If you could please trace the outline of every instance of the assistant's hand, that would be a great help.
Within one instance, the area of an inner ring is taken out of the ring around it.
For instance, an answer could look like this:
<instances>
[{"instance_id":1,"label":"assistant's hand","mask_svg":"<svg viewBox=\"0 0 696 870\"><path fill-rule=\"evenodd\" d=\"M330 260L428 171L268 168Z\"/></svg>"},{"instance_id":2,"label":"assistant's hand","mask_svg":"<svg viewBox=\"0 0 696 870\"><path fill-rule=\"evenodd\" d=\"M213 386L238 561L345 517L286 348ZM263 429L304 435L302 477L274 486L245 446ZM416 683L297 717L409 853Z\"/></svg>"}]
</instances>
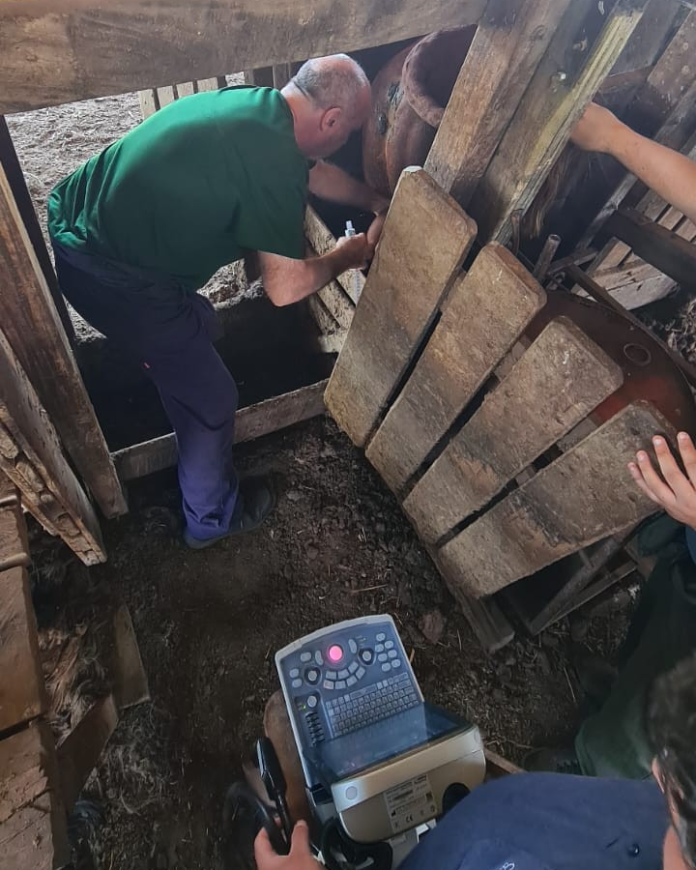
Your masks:
<instances>
[{"instance_id":1,"label":"assistant's hand","mask_svg":"<svg viewBox=\"0 0 696 870\"><path fill-rule=\"evenodd\" d=\"M680 432L677 437L679 451L686 473L681 471L665 439L660 436L653 437L653 445L662 477L657 473L647 452L639 451L636 457L637 463L629 463L629 470L640 489L653 501L661 507L674 519L692 528L696 528L696 449L690 436L684 432Z\"/></svg>"},{"instance_id":2,"label":"assistant's hand","mask_svg":"<svg viewBox=\"0 0 696 870\"><path fill-rule=\"evenodd\" d=\"M374 246L369 242L367 237L363 232L354 236L346 237L342 237L337 240L336 248L334 249L335 255L340 260L341 271L352 269L361 269L366 267L368 261L372 256L374 252Z\"/></svg>"},{"instance_id":3,"label":"assistant's hand","mask_svg":"<svg viewBox=\"0 0 696 870\"><path fill-rule=\"evenodd\" d=\"M307 824L303 821L298 821L293 831L289 856L282 856L277 854L271 844L266 831L262 828L256 838L254 845L255 858L258 870L325 870L322 866L312 855L309 843L309 832Z\"/></svg>"},{"instance_id":4,"label":"assistant's hand","mask_svg":"<svg viewBox=\"0 0 696 870\"><path fill-rule=\"evenodd\" d=\"M582 116L573 129L570 138L575 145L584 150L597 152L612 153L616 138L624 126L613 113L595 103L590 103Z\"/></svg>"}]
</instances>

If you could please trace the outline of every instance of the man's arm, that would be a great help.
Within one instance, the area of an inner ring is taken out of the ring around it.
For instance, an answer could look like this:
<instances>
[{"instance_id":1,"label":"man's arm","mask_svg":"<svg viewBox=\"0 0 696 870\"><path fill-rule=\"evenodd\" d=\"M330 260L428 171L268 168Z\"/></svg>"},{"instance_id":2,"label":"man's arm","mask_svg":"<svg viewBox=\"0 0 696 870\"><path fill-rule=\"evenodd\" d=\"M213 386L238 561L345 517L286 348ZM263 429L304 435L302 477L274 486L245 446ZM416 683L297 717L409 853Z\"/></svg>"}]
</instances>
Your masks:
<instances>
[{"instance_id":1,"label":"man's arm","mask_svg":"<svg viewBox=\"0 0 696 870\"><path fill-rule=\"evenodd\" d=\"M640 135L621 122L608 110L593 103L589 106L571 134L571 141L584 150L610 154L671 205L681 211L691 220L696 222L696 163L684 155Z\"/></svg>"},{"instance_id":2,"label":"man's arm","mask_svg":"<svg viewBox=\"0 0 696 870\"><path fill-rule=\"evenodd\" d=\"M365 211L370 211L377 215L389 208L389 199L374 191L365 184L355 179L339 168L331 164L320 161L309 172L309 189L311 193L325 200L355 207Z\"/></svg>"},{"instance_id":3,"label":"man's arm","mask_svg":"<svg viewBox=\"0 0 696 870\"><path fill-rule=\"evenodd\" d=\"M276 254L259 252L259 257L264 288L272 303L277 306L289 305L311 295L325 286L344 271L363 268L374 251L364 233L355 236L339 239L334 249L325 255L301 260L290 259Z\"/></svg>"}]
</instances>

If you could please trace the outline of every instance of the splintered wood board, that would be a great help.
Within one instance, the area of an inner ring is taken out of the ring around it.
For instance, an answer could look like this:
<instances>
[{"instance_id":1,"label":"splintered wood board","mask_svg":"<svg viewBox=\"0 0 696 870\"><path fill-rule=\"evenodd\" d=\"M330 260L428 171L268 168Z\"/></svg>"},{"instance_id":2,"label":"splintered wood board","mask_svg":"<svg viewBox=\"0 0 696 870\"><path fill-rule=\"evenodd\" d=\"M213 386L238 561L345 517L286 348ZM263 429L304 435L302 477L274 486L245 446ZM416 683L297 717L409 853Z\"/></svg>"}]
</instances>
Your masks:
<instances>
[{"instance_id":1,"label":"splintered wood board","mask_svg":"<svg viewBox=\"0 0 696 870\"><path fill-rule=\"evenodd\" d=\"M436 552L437 563L454 595L462 593L476 597L489 595L563 557L640 521L655 512L657 506L636 487L626 467L639 449L649 449L652 436L659 432L669 438L674 435L674 428L648 403L636 402L626 408L502 501Z\"/></svg>"},{"instance_id":2,"label":"splintered wood board","mask_svg":"<svg viewBox=\"0 0 696 870\"><path fill-rule=\"evenodd\" d=\"M404 508L425 542L435 542L474 512L482 508L526 467L589 414L599 404L621 386L624 377L620 368L568 318L558 318L548 325L495 390L488 394L481 407L423 476L404 503Z\"/></svg>"},{"instance_id":3,"label":"splintered wood board","mask_svg":"<svg viewBox=\"0 0 696 870\"><path fill-rule=\"evenodd\" d=\"M476 236L476 226L451 197L444 193L422 169L404 170L398 183L377 251L348 335L328 385L326 396L327 408L338 424L359 447L365 444L436 315L440 302L456 276Z\"/></svg>"},{"instance_id":4,"label":"splintered wood board","mask_svg":"<svg viewBox=\"0 0 696 870\"><path fill-rule=\"evenodd\" d=\"M509 251L496 242L481 251L468 273L458 278L443 307L442 316L406 384L367 449L366 456L393 491L400 491L443 436L546 301L546 294L538 283Z\"/></svg>"}]
</instances>

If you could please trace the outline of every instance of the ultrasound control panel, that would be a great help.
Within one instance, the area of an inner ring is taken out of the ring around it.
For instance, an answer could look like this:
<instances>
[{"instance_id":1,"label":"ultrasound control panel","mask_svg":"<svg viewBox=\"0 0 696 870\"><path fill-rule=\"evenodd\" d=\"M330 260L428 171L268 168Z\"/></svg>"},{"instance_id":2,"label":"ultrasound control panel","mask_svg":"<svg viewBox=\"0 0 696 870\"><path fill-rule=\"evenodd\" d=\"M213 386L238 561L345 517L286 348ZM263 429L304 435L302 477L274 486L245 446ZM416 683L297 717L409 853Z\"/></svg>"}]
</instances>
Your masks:
<instances>
[{"instance_id":1,"label":"ultrasound control panel","mask_svg":"<svg viewBox=\"0 0 696 870\"><path fill-rule=\"evenodd\" d=\"M342 622L313 633L285 647L276 654L276 664L296 740L300 749L306 775L310 778L305 762L306 751L325 742L349 735L423 703L423 698L391 616L368 617Z\"/></svg>"}]
</instances>

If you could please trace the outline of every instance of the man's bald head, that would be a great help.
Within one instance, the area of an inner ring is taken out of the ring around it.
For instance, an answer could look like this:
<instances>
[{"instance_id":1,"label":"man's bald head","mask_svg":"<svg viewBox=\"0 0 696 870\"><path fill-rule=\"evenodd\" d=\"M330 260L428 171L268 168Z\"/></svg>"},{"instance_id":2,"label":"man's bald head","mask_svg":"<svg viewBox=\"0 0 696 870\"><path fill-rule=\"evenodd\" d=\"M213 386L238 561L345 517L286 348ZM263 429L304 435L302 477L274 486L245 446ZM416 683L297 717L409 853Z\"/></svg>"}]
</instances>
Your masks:
<instances>
[{"instance_id":1,"label":"man's bald head","mask_svg":"<svg viewBox=\"0 0 696 870\"><path fill-rule=\"evenodd\" d=\"M371 104L371 93L369 80L360 65L344 53L310 60L305 63L282 91L293 111L296 137L302 151L313 157L327 156L340 148L347 140L351 132L361 127L367 119Z\"/></svg>"}]
</instances>

